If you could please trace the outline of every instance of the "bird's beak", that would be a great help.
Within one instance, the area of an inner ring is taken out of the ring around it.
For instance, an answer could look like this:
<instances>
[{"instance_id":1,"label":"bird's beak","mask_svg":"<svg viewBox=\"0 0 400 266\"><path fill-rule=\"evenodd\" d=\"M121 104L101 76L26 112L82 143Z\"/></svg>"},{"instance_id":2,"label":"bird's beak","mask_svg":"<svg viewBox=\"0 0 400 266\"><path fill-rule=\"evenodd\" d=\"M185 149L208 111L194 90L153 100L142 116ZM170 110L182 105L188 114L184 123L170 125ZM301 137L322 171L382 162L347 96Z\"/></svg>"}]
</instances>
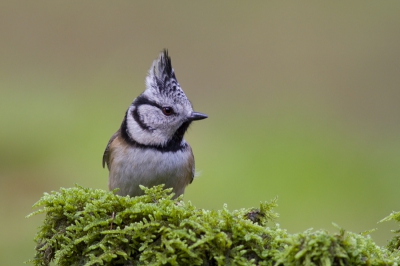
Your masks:
<instances>
[{"instance_id":1,"label":"bird's beak","mask_svg":"<svg viewBox=\"0 0 400 266\"><path fill-rule=\"evenodd\" d=\"M190 117L189 118L190 121L201 120L207 118L208 116L202 113L194 112L192 112Z\"/></svg>"}]
</instances>

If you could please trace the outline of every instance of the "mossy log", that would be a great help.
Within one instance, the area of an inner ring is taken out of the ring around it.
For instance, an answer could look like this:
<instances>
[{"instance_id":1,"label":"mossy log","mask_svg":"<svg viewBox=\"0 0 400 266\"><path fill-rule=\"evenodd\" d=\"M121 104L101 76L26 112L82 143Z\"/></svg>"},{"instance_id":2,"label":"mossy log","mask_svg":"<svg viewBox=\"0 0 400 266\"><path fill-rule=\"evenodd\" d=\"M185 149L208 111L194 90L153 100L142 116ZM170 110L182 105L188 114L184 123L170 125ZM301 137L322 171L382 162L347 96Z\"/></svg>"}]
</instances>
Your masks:
<instances>
[{"instance_id":1,"label":"mossy log","mask_svg":"<svg viewBox=\"0 0 400 266\"><path fill-rule=\"evenodd\" d=\"M34 206L42 208L27 217L44 212L46 216L35 239L37 244L35 257L30 262L36 265L48 265L52 262L57 265L279 265L399 265L400 259L399 247L400 243L400 231L395 236L387 247L378 247L369 236L348 232L339 228L339 233L333 234L321 230L317 231L308 230L302 233L290 234L273 222L278 216L273 210L276 205L276 199L260 204L259 208L245 209L229 211L225 205L222 210L214 211L195 208L191 203L183 202L181 196L173 201L170 189L163 190L162 186L143 188L145 195L138 197L120 197L113 192L77 187L67 189L61 188L59 192L46 193ZM400 220L400 213L393 213L383 220Z\"/></svg>"}]
</instances>

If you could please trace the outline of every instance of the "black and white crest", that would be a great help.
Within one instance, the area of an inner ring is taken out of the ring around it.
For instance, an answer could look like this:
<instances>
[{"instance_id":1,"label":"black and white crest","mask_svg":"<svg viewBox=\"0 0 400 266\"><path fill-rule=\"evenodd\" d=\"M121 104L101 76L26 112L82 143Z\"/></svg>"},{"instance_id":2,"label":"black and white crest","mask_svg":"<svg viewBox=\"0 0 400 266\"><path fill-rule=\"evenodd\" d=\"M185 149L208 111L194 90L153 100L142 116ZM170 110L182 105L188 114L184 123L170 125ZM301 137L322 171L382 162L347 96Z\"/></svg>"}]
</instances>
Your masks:
<instances>
[{"instance_id":1,"label":"black and white crest","mask_svg":"<svg viewBox=\"0 0 400 266\"><path fill-rule=\"evenodd\" d=\"M176 101L184 102L188 102L187 98L180 86L176 78L174 70L172 66L171 59L168 55L168 52L165 48L160 54L158 58L154 61L150 69L146 78L146 90L145 94L150 93L157 98L157 96L161 96L170 98Z\"/></svg>"}]
</instances>

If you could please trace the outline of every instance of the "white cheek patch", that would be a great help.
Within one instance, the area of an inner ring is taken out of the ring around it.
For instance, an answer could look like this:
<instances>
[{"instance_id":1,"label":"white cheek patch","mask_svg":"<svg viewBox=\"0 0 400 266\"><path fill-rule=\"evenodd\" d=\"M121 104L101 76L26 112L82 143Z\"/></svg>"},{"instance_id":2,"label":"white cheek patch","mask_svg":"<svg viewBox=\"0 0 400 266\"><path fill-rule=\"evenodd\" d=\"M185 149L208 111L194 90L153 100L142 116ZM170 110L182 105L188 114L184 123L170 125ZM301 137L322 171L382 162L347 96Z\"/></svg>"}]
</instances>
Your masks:
<instances>
[{"instance_id":1,"label":"white cheek patch","mask_svg":"<svg viewBox=\"0 0 400 266\"><path fill-rule=\"evenodd\" d=\"M147 106L141 106L139 114L140 118L145 123L148 128L147 130L142 128L134 118L132 113L135 107L131 106L128 110L127 117L127 128L130 138L137 142L141 144L148 145L161 145L165 144L168 140L168 138L158 130L152 127L150 121L147 121L147 119L151 120L151 112L146 112ZM145 113L143 117L141 113Z\"/></svg>"},{"instance_id":2,"label":"white cheek patch","mask_svg":"<svg viewBox=\"0 0 400 266\"><path fill-rule=\"evenodd\" d=\"M132 139L139 141L138 137L141 135L143 130L133 117L132 111L134 110L134 107L132 106L128 108L127 115L127 132Z\"/></svg>"},{"instance_id":3,"label":"white cheek patch","mask_svg":"<svg viewBox=\"0 0 400 266\"><path fill-rule=\"evenodd\" d=\"M154 132L156 128L164 124L166 124L166 121L162 119L163 114L161 112L158 108L151 106L140 106L139 109L139 113L141 121L145 124L148 130L149 131Z\"/></svg>"}]
</instances>

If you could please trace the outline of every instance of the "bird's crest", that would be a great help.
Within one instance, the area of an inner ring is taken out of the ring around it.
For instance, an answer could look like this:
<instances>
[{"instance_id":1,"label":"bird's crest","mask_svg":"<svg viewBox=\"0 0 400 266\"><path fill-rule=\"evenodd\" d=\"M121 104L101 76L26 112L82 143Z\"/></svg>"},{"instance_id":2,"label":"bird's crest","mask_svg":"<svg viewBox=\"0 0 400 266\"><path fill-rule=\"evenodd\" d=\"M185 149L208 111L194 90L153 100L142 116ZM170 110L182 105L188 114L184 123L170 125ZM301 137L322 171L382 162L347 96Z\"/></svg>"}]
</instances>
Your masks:
<instances>
[{"instance_id":1,"label":"bird's crest","mask_svg":"<svg viewBox=\"0 0 400 266\"><path fill-rule=\"evenodd\" d=\"M182 98L187 98L180 86L176 78L174 71L172 67L171 59L168 55L168 50L164 49L156 60L154 60L146 78L146 90L152 90L154 94L160 94L168 97L172 97L177 99Z\"/></svg>"}]
</instances>

